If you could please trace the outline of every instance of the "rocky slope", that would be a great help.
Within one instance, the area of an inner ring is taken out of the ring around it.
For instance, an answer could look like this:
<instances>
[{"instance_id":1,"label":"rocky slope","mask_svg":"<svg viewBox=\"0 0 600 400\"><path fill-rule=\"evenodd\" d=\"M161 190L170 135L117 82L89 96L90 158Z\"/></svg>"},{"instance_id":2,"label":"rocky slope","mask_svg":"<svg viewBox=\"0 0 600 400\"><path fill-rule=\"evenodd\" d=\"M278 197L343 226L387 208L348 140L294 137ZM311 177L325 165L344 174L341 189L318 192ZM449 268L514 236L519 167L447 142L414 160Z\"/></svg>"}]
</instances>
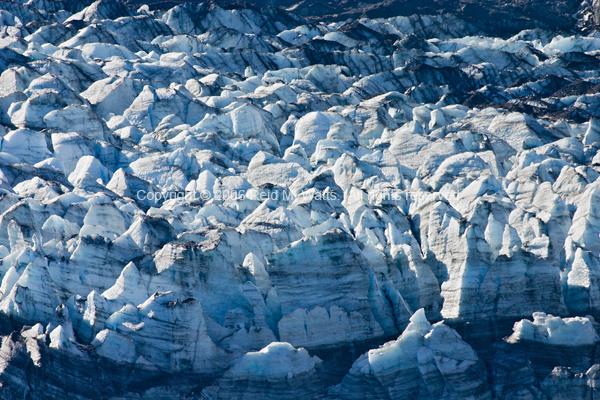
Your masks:
<instances>
[{"instance_id":1,"label":"rocky slope","mask_svg":"<svg viewBox=\"0 0 600 400\"><path fill-rule=\"evenodd\" d=\"M595 3L574 7L580 30L530 29L510 36L456 12L318 22L279 8L246 5L184 4L164 10L103 0L92 2L33 0L0 4L0 399L145 399L585 399L597 396L599 362L595 318L600 318L600 34L592 28Z\"/></svg>"}]
</instances>

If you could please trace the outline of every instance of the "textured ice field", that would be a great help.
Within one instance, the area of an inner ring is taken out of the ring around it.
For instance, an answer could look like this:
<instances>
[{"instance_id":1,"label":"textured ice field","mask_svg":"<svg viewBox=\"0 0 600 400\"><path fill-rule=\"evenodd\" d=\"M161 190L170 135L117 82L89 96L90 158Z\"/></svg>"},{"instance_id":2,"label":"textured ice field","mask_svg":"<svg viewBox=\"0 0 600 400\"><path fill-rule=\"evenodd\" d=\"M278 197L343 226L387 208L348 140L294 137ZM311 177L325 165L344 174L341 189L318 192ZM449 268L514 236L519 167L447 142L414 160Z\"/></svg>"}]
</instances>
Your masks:
<instances>
[{"instance_id":1,"label":"textured ice field","mask_svg":"<svg viewBox=\"0 0 600 400\"><path fill-rule=\"evenodd\" d=\"M317 23L271 7L221 7L211 3L152 12L147 5L136 11L114 0L90 2L33 0L0 4L0 399L321 399L326 400L401 399L589 399L600 394L597 322L600 312L600 104L600 33L528 30L511 37L484 37L474 26L451 14Z\"/></svg>"}]
</instances>

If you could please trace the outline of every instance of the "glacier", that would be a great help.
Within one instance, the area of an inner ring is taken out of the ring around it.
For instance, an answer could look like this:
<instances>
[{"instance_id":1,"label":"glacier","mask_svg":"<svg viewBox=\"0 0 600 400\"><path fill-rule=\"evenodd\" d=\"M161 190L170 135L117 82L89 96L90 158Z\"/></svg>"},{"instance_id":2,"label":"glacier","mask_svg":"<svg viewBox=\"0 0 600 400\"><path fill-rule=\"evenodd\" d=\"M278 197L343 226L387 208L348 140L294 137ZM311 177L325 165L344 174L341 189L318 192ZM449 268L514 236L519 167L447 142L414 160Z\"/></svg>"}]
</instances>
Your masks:
<instances>
[{"instance_id":1,"label":"glacier","mask_svg":"<svg viewBox=\"0 0 600 400\"><path fill-rule=\"evenodd\" d=\"M600 1L555 4L556 16L518 17L503 27L486 19L512 12L510 6L490 5L479 22L480 8L434 5L388 16L397 4L369 4L361 13L353 6L333 18L338 6L323 2L322 19L304 2L280 7L232 2L152 2L97 0L0 0L0 399L134 399L479 400L533 400L592 399L600 396L600 111Z\"/></svg>"}]
</instances>

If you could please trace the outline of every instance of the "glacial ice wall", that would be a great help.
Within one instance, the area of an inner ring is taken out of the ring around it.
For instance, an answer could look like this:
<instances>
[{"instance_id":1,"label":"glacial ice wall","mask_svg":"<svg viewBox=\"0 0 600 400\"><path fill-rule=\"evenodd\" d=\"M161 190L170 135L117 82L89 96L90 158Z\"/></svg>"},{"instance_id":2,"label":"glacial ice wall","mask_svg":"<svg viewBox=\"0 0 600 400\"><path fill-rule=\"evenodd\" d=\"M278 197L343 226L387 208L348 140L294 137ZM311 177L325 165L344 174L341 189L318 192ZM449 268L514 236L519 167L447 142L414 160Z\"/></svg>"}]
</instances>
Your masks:
<instances>
[{"instance_id":1,"label":"glacial ice wall","mask_svg":"<svg viewBox=\"0 0 600 400\"><path fill-rule=\"evenodd\" d=\"M528 30L511 37L484 37L473 25L449 14L316 23L276 8L221 7L213 3L177 6L169 10L132 9L113 1L87 2L35 0L0 4L0 398L141 399L185 398L202 399L574 399L597 394L597 319L600 312L600 34Z\"/></svg>"}]
</instances>

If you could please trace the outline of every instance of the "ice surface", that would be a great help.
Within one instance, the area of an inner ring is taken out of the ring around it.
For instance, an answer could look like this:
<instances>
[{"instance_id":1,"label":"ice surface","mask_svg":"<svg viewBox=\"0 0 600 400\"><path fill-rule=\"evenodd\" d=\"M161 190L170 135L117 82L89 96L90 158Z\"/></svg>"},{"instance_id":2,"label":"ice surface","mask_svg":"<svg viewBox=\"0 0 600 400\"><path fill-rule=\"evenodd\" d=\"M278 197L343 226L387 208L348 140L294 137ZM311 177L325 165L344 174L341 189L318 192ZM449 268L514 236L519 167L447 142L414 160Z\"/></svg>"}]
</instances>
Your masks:
<instances>
[{"instance_id":1,"label":"ice surface","mask_svg":"<svg viewBox=\"0 0 600 400\"><path fill-rule=\"evenodd\" d=\"M599 338L589 318L580 317L568 318L561 318L539 312L533 314L533 322L526 320L522 320L516 323L513 329L514 333L508 338L508 342L527 341L546 343L555 345L572 346L590 345L597 342Z\"/></svg>"},{"instance_id":2,"label":"ice surface","mask_svg":"<svg viewBox=\"0 0 600 400\"><path fill-rule=\"evenodd\" d=\"M269 6L209 3L181 4L165 10L111 1L32 0L2 3L0 14L0 188L0 398L45 398L361 399L572 399L596 397L596 321L600 316L600 107L596 2L584 2L576 15L581 24L571 32L536 28L510 36L452 14L397 16L366 8L364 17L327 23L297 15L303 3L286 10ZM480 6L467 5L464 12L478 15ZM552 349L542 361L538 349Z\"/></svg>"}]
</instances>

